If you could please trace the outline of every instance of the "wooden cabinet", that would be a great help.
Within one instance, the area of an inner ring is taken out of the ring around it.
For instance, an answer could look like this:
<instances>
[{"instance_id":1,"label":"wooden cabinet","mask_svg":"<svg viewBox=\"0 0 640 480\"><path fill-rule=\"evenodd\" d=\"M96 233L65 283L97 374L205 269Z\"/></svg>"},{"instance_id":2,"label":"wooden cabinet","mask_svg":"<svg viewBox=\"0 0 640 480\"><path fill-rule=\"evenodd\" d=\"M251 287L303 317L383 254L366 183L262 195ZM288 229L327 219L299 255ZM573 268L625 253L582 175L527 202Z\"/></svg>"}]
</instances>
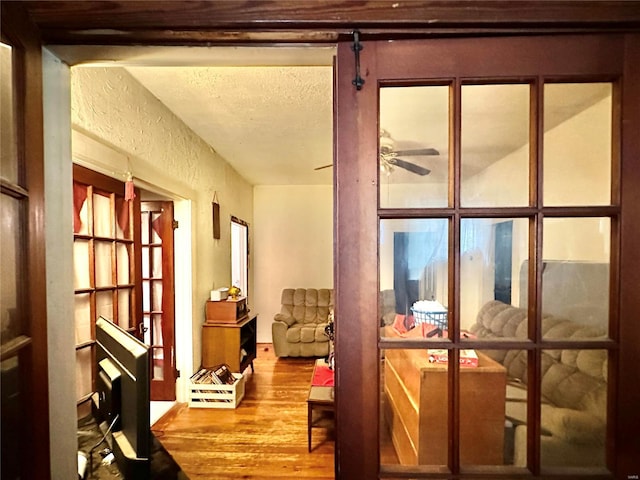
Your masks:
<instances>
[{"instance_id":1,"label":"wooden cabinet","mask_svg":"<svg viewBox=\"0 0 640 480\"><path fill-rule=\"evenodd\" d=\"M235 323L218 323L208 322L203 324L202 337L202 368L209 368L224 363L228 364L233 372L242 373L250 364L253 372L253 361L256 357L257 314Z\"/></svg>"},{"instance_id":2,"label":"wooden cabinet","mask_svg":"<svg viewBox=\"0 0 640 480\"><path fill-rule=\"evenodd\" d=\"M425 349L414 350L388 349L385 353L384 383L385 403L385 415L395 449L401 464L447 465L448 422L448 377L447 366L429 363ZM461 367L460 376L460 460L462 464L499 465L503 463L506 374L505 367L478 351L479 367Z\"/></svg>"}]
</instances>

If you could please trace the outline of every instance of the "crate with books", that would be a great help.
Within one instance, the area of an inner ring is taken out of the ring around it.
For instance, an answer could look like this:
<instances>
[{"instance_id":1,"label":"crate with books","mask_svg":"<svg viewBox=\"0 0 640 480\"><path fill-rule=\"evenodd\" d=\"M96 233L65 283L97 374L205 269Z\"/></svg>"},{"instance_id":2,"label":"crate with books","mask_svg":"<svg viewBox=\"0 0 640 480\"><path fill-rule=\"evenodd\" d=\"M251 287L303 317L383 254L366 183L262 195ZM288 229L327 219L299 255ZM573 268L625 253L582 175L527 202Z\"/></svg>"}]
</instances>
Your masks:
<instances>
[{"instance_id":1,"label":"crate with books","mask_svg":"<svg viewBox=\"0 0 640 480\"><path fill-rule=\"evenodd\" d=\"M190 379L190 383L189 406L196 408L236 408L244 396L244 384L245 380L242 374L232 372L228 365L224 364L220 364L212 368L202 368L192 375Z\"/></svg>"}]
</instances>

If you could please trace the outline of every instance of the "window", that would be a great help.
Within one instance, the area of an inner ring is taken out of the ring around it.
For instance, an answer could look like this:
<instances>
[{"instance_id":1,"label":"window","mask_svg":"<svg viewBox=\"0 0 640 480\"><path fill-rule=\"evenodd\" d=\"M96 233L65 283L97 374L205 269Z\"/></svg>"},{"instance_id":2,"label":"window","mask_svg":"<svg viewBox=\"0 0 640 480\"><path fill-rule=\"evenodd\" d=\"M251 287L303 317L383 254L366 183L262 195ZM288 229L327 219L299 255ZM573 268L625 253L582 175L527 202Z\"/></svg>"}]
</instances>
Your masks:
<instances>
[{"instance_id":1,"label":"window","mask_svg":"<svg viewBox=\"0 0 640 480\"><path fill-rule=\"evenodd\" d=\"M232 285L240 288L243 296L248 297L248 279L249 257L249 235L247 223L235 217L231 217L231 258L232 270L231 275L232 281Z\"/></svg>"}]
</instances>

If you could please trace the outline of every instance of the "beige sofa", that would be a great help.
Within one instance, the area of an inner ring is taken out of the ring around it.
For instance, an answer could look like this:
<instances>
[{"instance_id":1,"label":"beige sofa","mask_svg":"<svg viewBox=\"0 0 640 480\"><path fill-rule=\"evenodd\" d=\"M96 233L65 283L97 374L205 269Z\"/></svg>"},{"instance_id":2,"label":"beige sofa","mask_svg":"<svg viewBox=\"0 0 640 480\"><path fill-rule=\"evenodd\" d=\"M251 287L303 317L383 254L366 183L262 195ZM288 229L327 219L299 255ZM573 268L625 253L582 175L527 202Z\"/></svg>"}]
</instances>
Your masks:
<instances>
[{"instance_id":1,"label":"beige sofa","mask_svg":"<svg viewBox=\"0 0 640 480\"><path fill-rule=\"evenodd\" d=\"M541 460L543 466L603 466L605 451L607 379L607 356L604 350L559 350L546 350L542 353L541 414ZM527 352L522 350L483 351L505 366L510 384L507 388L506 416L515 425L513 451L515 465L526 465L526 420ZM520 340L527 337L527 311L498 301L490 301L482 307L470 331L480 338L516 338ZM542 321L542 335L545 340L580 340L605 338L604 332L592 326L587 326L568 320L546 315Z\"/></svg>"},{"instance_id":2,"label":"beige sofa","mask_svg":"<svg viewBox=\"0 0 640 480\"><path fill-rule=\"evenodd\" d=\"M325 332L328 321L329 312L333 309L334 299L332 289L317 289L289 288L282 291L281 300L281 312L275 315L272 325L272 335L275 354L279 357L325 357L329 354L330 346L329 338Z\"/></svg>"}]
</instances>

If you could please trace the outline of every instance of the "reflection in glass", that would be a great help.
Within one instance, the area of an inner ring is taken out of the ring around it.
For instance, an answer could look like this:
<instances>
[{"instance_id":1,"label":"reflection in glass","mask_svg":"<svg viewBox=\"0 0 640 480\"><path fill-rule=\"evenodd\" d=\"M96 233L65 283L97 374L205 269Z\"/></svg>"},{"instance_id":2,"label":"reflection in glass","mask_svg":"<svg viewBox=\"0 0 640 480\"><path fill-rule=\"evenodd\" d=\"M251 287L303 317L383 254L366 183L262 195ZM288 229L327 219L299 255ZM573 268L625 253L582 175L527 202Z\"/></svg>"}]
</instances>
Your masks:
<instances>
[{"instance_id":1,"label":"reflection in glass","mask_svg":"<svg viewBox=\"0 0 640 480\"><path fill-rule=\"evenodd\" d=\"M524 206L529 202L529 132L530 128L529 109L530 86L526 84L512 84L508 85L462 85L461 165L462 169L461 190L461 204L466 207Z\"/></svg>"},{"instance_id":2,"label":"reflection in glass","mask_svg":"<svg viewBox=\"0 0 640 480\"><path fill-rule=\"evenodd\" d=\"M608 333L609 308L610 218L545 218L543 230L543 247L544 269L542 279L542 310L546 319L543 323L542 334L545 339L563 338L563 329L577 325L591 328L581 333L582 338L601 338Z\"/></svg>"},{"instance_id":3,"label":"reflection in glass","mask_svg":"<svg viewBox=\"0 0 640 480\"><path fill-rule=\"evenodd\" d=\"M543 200L545 205L608 205L611 201L611 187L612 109L612 85L608 83L595 83L569 84L544 84L544 195Z\"/></svg>"},{"instance_id":4,"label":"reflection in glass","mask_svg":"<svg viewBox=\"0 0 640 480\"><path fill-rule=\"evenodd\" d=\"M461 220L460 261L460 327L462 332L483 333L493 328L493 313L499 310L504 312L504 316L518 315L518 321L525 321L520 325L516 325L514 317L510 319L510 327L499 335L508 338L526 338L527 330L527 310L526 293L528 286L528 270L526 261L528 257L528 218L518 218L492 219L486 218L467 218Z\"/></svg>"},{"instance_id":5,"label":"reflection in glass","mask_svg":"<svg viewBox=\"0 0 640 480\"><path fill-rule=\"evenodd\" d=\"M478 465L501 465L511 459L505 457L505 439L505 411L507 369L503 365L489 356L487 352L472 350L461 350L460 355L460 458L461 464Z\"/></svg>"},{"instance_id":6,"label":"reflection in glass","mask_svg":"<svg viewBox=\"0 0 640 480\"><path fill-rule=\"evenodd\" d=\"M19 259L21 232L17 226L20 222L21 210L19 201L7 195L0 195L1 228L0 233L0 241L2 256L2 278L0 282L0 290L1 340L3 344L14 338L21 333L18 306L19 291L18 287L22 273L19 263Z\"/></svg>"},{"instance_id":7,"label":"reflection in glass","mask_svg":"<svg viewBox=\"0 0 640 480\"><path fill-rule=\"evenodd\" d=\"M581 467L605 467L605 446L607 418L607 351L601 350L575 349L577 350L546 350L542 352L541 409L541 435L540 442L542 467L570 466ZM516 441L520 441L523 434L516 433Z\"/></svg>"},{"instance_id":8,"label":"reflection in glass","mask_svg":"<svg viewBox=\"0 0 640 480\"><path fill-rule=\"evenodd\" d=\"M399 207L443 207L448 205L448 175L449 123L449 86L413 86L411 87L386 87L380 89L380 156L377 160L380 165L380 204L382 208Z\"/></svg>"},{"instance_id":9,"label":"reflection in glass","mask_svg":"<svg viewBox=\"0 0 640 480\"><path fill-rule=\"evenodd\" d=\"M380 221L380 270L379 275L381 292L380 297L384 303L380 305L380 322L382 335L392 338L409 338L420 339L446 337L448 328L447 317L448 291L448 221L444 219L396 219Z\"/></svg>"},{"instance_id":10,"label":"reflection in glass","mask_svg":"<svg viewBox=\"0 0 640 480\"><path fill-rule=\"evenodd\" d=\"M3 178L13 183L18 183L18 165L16 131L14 90L13 73L13 64L12 60L13 50L11 46L4 43L0 43L0 117L2 120L0 123L0 171Z\"/></svg>"},{"instance_id":11,"label":"reflection in glass","mask_svg":"<svg viewBox=\"0 0 640 480\"><path fill-rule=\"evenodd\" d=\"M381 463L386 464L423 465L446 465L448 457L448 382L447 363L431 363L426 349L388 349L383 351L381 371L383 391L381 397L381 422L380 449Z\"/></svg>"}]
</instances>

